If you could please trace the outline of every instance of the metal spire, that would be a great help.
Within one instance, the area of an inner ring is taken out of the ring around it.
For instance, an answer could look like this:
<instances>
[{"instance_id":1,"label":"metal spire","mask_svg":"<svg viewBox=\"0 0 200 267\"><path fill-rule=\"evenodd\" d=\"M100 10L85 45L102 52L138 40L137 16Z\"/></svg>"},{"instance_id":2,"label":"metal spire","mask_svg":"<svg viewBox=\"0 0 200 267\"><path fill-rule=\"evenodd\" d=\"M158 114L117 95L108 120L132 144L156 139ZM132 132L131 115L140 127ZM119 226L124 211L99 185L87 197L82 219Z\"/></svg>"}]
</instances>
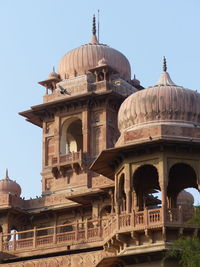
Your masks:
<instances>
[{"instance_id":1,"label":"metal spire","mask_svg":"<svg viewBox=\"0 0 200 267\"><path fill-rule=\"evenodd\" d=\"M93 17L93 24L92 31L93 35L96 35L96 19L94 14Z\"/></svg>"},{"instance_id":2,"label":"metal spire","mask_svg":"<svg viewBox=\"0 0 200 267\"><path fill-rule=\"evenodd\" d=\"M101 16L99 14L100 12L98 8L98 43L99 41L99 37L100 25L100 21L99 17Z\"/></svg>"},{"instance_id":3,"label":"metal spire","mask_svg":"<svg viewBox=\"0 0 200 267\"><path fill-rule=\"evenodd\" d=\"M167 70L167 64L165 56L163 58L163 71L166 72Z\"/></svg>"},{"instance_id":4,"label":"metal spire","mask_svg":"<svg viewBox=\"0 0 200 267\"><path fill-rule=\"evenodd\" d=\"M8 169L6 167L6 174L4 179L9 179L8 173Z\"/></svg>"},{"instance_id":5,"label":"metal spire","mask_svg":"<svg viewBox=\"0 0 200 267\"><path fill-rule=\"evenodd\" d=\"M55 73L55 67L53 65L53 73Z\"/></svg>"}]
</instances>

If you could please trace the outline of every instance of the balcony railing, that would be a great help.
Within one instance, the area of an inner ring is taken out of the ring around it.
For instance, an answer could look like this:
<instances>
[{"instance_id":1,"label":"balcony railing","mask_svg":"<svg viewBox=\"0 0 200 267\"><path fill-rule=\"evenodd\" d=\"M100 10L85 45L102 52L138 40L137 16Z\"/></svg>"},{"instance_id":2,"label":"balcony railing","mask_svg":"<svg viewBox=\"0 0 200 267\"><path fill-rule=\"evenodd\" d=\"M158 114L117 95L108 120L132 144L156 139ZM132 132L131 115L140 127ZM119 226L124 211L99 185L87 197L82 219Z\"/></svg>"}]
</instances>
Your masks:
<instances>
[{"instance_id":1,"label":"balcony railing","mask_svg":"<svg viewBox=\"0 0 200 267\"><path fill-rule=\"evenodd\" d=\"M39 249L45 247L54 247L58 244L70 245L76 245L86 243L102 241L102 244L118 232L125 232L134 231L156 227L163 225L163 208L158 208L156 209L152 209L130 213L126 213L118 215L114 214L102 219L87 220L70 224L58 225L42 228L36 228L29 230L4 234L0 233L0 251L7 252L11 251L20 252L29 249ZM179 208L174 209L167 209L166 218L165 223L176 225L179 227L180 223L184 223L182 210Z\"/></svg>"},{"instance_id":2,"label":"balcony railing","mask_svg":"<svg viewBox=\"0 0 200 267\"><path fill-rule=\"evenodd\" d=\"M86 160L86 154L81 151L77 151L79 152L72 152L67 154L59 155L59 157L53 157L52 160L52 165L63 164L69 164L80 161L81 162Z\"/></svg>"}]
</instances>

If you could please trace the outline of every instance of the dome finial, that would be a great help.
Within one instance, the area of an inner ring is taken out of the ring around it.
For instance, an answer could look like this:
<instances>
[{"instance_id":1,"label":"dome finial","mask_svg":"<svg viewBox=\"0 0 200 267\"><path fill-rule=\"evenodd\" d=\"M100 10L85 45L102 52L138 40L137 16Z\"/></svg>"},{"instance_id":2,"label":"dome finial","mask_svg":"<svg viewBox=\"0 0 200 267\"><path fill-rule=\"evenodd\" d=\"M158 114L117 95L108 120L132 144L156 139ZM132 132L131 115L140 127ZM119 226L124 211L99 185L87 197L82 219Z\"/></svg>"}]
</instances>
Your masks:
<instances>
[{"instance_id":1,"label":"dome finial","mask_svg":"<svg viewBox=\"0 0 200 267\"><path fill-rule=\"evenodd\" d=\"M167 71L167 64L165 56L163 58L163 73L161 75L159 81L155 84L158 85L163 85L161 86L165 85L163 86L170 85L175 85L173 81L172 81L170 76L168 72Z\"/></svg>"},{"instance_id":2,"label":"dome finial","mask_svg":"<svg viewBox=\"0 0 200 267\"><path fill-rule=\"evenodd\" d=\"M94 14L93 17L93 24L92 31L93 35L96 35L96 19Z\"/></svg>"},{"instance_id":3,"label":"dome finial","mask_svg":"<svg viewBox=\"0 0 200 267\"><path fill-rule=\"evenodd\" d=\"M163 71L166 72L167 70L167 66L166 57L164 55L163 60Z\"/></svg>"},{"instance_id":4,"label":"dome finial","mask_svg":"<svg viewBox=\"0 0 200 267\"><path fill-rule=\"evenodd\" d=\"M96 44L94 45L98 44L99 44L99 43L96 36L96 19L94 14L93 17L93 21L92 34L92 38L90 44Z\"/></svg>"},{"instance_id":5,"label":"dome finial","mask_svg":"<svg viewBox=\"0 0 200 267\"><path fill-rule=\"evenodd\" d=\"M6 167L6 174L4 179L9 179L8 173L8 169Z\"/></svg>"}]
</instances>

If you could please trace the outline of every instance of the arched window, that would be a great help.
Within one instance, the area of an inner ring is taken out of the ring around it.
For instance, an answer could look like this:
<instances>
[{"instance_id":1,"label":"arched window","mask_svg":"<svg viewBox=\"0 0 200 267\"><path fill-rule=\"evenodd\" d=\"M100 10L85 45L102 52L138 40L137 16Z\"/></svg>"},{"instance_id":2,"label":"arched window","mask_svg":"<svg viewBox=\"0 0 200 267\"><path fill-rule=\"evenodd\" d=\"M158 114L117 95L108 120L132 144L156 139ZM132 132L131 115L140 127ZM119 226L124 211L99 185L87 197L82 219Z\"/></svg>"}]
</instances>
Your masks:
<instances>
[{"instance_id":1,"label":"arched window","mask_svg":"<svg viewBox=\"0 0 200 267\"><path fill-rule=\"evenodd\" d=\"M74 152L77 152L83 149L83 141L82 126L82 122L81 120L76 118L74 118L67 120L63 125L62 130L60 144L60 150L61 154L66 154Z\"/></svg>"},{"instance_id":2,"label":"arched window","mask_svg":"<svg viewBox=\"0 0 200 267\"><path fill-rule=\"evenodd\" d=\"M180 192L184 189L192 187L198 189L197 178L195 170L189 165L184 163L177 163L170 168L169 175L169 180L167 189L167 193L169 204L169 208L173 208L177 207L177 197Z\"/></svg>"},{"instance_id":3,"label":"arched window","mask_svg":"<svg viewBox=\"0 0 200 267\"><path fill-rule=\"evenodd\" d=\"M137 205L139 209L139 210L143 210L146 206L150 208L158 204L158 200L152 195L159 190L160 190L158 173L157 169L153 165L147 164L140 166L135 172L133 176L133 186L135 190L137 198Z\"/></svg>"}]
</instances>

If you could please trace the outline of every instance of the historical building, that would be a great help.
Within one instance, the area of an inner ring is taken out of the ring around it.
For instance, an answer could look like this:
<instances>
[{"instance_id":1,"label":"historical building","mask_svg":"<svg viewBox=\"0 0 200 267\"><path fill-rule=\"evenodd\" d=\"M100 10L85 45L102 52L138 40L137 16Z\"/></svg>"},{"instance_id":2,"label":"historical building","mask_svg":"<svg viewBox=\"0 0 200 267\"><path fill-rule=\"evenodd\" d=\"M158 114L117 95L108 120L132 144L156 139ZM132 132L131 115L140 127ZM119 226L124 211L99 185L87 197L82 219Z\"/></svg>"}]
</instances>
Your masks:
<instances>
[{"instance_id":1,"label":"historical building","mask_svg":"<svg viewBox=\"0 0 200 267\"><path fill-rule=\"evenodd\" d=\"M90 42L75 49L64 55L59 64L57 74L54 69L45 80L39 82L46 90L42 104L34 106L29 110L20 113L26 120L43 129L42 195L38 198L27 200L20 198L21 190L19 185L10 179L7 172L5 178L0 181L0 258L3 265L9 267L55 266L76 267L96 267L158 266L177 266L175 262L162 262L163 254L180 235L200 235L199 229L194 224L186 222L192 217L194 198L183 189L191 187L198 189L200 170L200 93L184 88L173 83L167 71L166 60L164 59L163 72L156 85L144 89L136 78L131 79L131 70L129 62L122 53L99 42L96 36L95 18L94 17L92 38ZM161 195L161 200L155 195L158 191Z\"/></svg>"}]
</instances>

